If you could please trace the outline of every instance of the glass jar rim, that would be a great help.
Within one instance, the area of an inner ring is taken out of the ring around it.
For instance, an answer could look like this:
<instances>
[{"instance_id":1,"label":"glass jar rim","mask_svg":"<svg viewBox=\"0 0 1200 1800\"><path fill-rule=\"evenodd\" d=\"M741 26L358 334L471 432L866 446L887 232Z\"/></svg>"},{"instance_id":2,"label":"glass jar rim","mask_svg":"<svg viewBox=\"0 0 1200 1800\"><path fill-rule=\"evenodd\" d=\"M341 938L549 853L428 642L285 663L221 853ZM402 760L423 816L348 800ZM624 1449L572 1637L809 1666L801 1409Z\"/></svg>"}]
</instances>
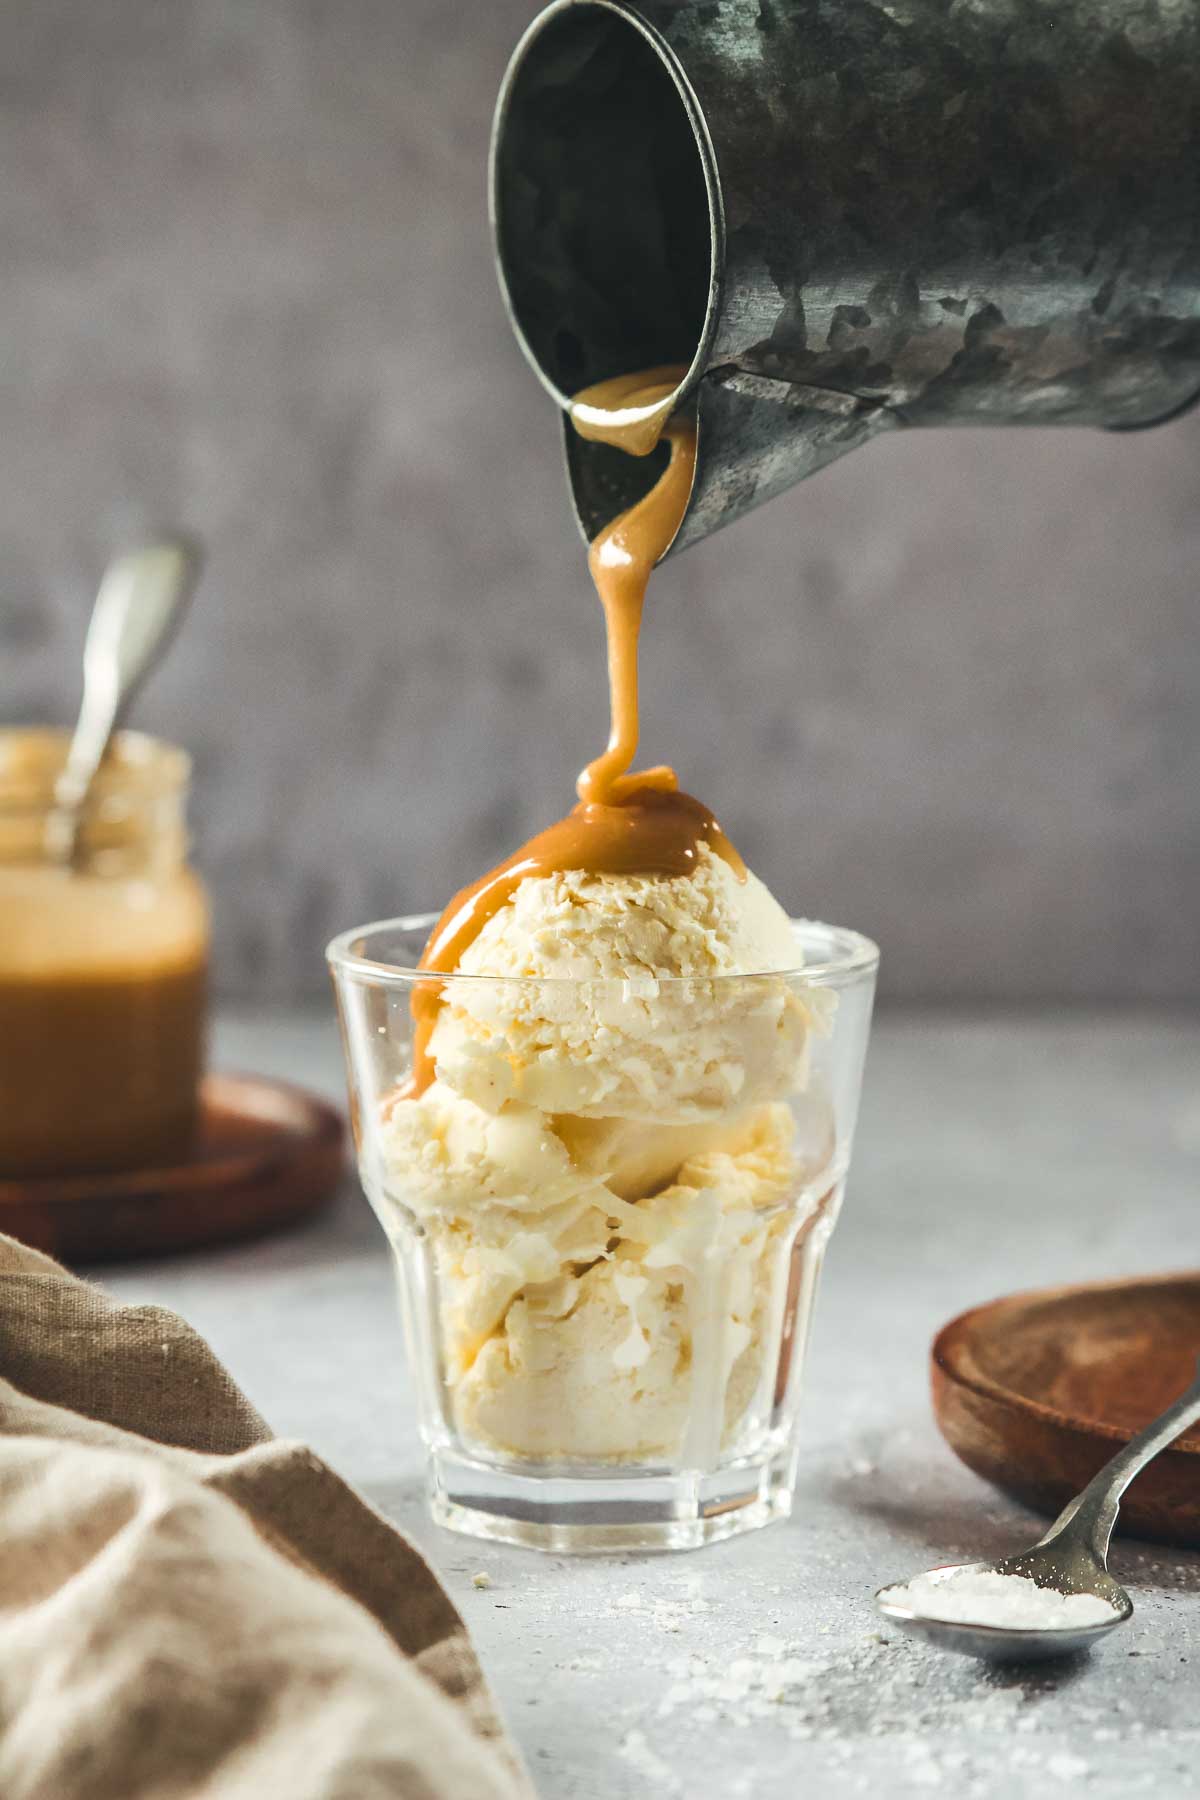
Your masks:
<instances>
[{"instance_id":1,"label":"glass jar rim","mask_svg":"<svg viewBox=\"0 0 1200 1800\"><path fill-rule=\"evenodd\" d=\"M608 980L619 987L635 977L476 974L461 969L443 973L419 969L417 965L374 959L359 952L355 946L379 934L421 933L426 938L441 915L430 913L404 915L355 927L336 935L326 947L325 957L334 974L372 985L411 989L422 981L488 983L526 982L565 987L593 987ZM652 977L658 986L669 987L702 981L717 984L758 981L768 977L800 980L812 986L840 986L853 979L875 974L881 952L871 939L852 929L805 918L794 918L789 921L795 935L823 933L833 948L832 954L788 968L772 968L720 974Z\"/></svg>"},{"instance_id":2,"label":"glass jar rim","mask_svg":"<svg viewBox=\"0 0 1200 1800\"><path fill-rule=\"evenodd\" d=\"M72 733L58 726L0 726L0 814L37 813L53 805L55 780L64 765ZM190 778L193 764L186 749L142 731L122 729L115 733L106 758L96 776L94 792L98 799L116 793L158 797L183 790Z\"/></svg>"}]
</instances>

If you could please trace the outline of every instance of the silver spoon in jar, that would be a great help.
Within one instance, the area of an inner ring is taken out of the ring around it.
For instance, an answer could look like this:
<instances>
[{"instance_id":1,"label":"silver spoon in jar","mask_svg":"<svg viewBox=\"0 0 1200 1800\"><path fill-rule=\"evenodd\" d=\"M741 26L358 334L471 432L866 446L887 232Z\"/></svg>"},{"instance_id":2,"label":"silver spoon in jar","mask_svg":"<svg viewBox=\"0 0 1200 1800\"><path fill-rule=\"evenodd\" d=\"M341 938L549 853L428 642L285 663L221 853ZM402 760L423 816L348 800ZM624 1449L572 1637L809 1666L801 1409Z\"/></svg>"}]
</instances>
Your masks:
<instances>
[{"instance_id":1,"label":"silver spoon in jar","mask_svg":"<svg viewBox=\"0 0 1200 1800\"><path fill-rule=\"evenodd\" d=\"M76 866L80 859L81 830L92 786L114 733L134 695L166 647L197 582L203 561L199 547L189 539L171 536L118 557L106 569L94 606L84 649L84 689L81 709L63 768L55 784L54 805L46 821L45 840L48 853L55 860Z\"/></svg>"},{"instance_id":2,"label":"silver spoon in jar","mask_svg":"<svg viewBox=\"0 0 1200 1800\"><path fill-rule=\"evenodd\" d=\"M884 1587L875 1595L878 1608L888 1620L944 1649L998 1661L1033 1660L1073 1654L1089 1648L1133 1615L1133 1602L1107 1570L1107 1555L1122 1496L1134 1477L1191 1424L1200 1419L1200 1376L1164 1413L1122 1448L1064 1510L1049 1530L1031 1549L995 1562L939 1567L909 1582Z\"/></svg>"}]
</instances>

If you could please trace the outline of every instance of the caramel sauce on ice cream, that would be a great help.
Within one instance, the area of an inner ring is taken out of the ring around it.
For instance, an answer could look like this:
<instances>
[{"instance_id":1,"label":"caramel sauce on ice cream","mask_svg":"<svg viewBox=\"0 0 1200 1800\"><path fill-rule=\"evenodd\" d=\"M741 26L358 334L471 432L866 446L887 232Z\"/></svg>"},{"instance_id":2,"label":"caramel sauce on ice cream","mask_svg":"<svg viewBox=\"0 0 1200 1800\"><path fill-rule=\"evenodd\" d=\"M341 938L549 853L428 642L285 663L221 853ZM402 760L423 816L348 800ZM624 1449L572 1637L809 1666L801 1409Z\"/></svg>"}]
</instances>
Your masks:
<instances>
[{"instance_id":1,"label":"caramel sauce on ice cream","mask_svg":"<svg viewBox=\"0 0 1200 1800\"><path fill-rule=\"evenodd\" d=\"M577 781L578 805L564 818L535 836L497 867L452 897L431 935L418 966L432 975L451 973L489 919L505 905L523 880L576 869L595 874L643 874L672 879L694 868L699 847L705 844L744 877L745 865L708 808L679 789L676 773L666 765L633 772L639 739L638 646L645 596L651 573L676 536L688 505L695 470L696 434L692 421L671 415L671 401L685 370L668 366L600 383L578 394L570 414L579 433L644 457L665 437L671 450L667 468L648 494L601 531L590 546L589 567L605 613L611 722L607 749L583 770ZM428 1047L441 999L441 985L434 980L415 989L413 1075L406 1093L419 1095L434 1078Z\"/></svg>"}]
</instances>

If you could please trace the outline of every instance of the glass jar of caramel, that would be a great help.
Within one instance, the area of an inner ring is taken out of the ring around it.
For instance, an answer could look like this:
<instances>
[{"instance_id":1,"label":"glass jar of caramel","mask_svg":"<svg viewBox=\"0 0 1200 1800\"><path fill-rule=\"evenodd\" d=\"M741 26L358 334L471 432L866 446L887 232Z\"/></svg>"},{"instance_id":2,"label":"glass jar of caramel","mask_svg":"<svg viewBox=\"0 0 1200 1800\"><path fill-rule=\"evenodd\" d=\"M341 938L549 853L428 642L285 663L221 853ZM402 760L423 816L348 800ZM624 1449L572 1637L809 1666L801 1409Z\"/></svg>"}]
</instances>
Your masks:
<instances>
[{"instance_id":1,"label":"glass jar of caramel","mask_svg":"<svg viewBox=\"0 0 1200 1800\"><path fill-rule=\"evenodd\" d=\"M190 760L180 748L134 732L118 733L94 786L73 864L55 860L48 828L69 738L54 730L0 730L0 1178L96 1173L171 1163L186 1155L194 1132L203 1059L209 912L205 889L187 863L186 807Z\"/></svg>"}]
</instances>

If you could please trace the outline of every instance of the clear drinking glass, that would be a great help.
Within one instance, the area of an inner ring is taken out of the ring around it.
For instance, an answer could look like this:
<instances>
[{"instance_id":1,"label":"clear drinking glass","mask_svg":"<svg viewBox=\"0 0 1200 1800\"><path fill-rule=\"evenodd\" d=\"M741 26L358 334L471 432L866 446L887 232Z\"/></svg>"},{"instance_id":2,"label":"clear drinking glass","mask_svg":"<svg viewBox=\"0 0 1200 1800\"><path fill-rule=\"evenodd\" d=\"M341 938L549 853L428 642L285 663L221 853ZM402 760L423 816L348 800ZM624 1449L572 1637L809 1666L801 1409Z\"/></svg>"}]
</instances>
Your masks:
<instances>
[{"instance_id":1,"label":"clear drinking glass","mask_svg":"<svg viewBox=\"0 0 1200 1800\"><path fill-rule=\"evenodd\" d=\"M625 980L422 975L416 964L434 919L422 916L369 925L340 935L327 949L338 1000L361 1180L395 1254L408 1352L430 1464L430 1505L438 1523L476 1536L560 1550L687 1548L759 1526L790 1512L796 1464L796 1419L804 1355L821 1261L840 1208L852 1143L878 963L877 947L854 931L798 920L795 972L661 980L638 973ZM415 1092L413 998L421 1010L434 1000L433 1083Z\"/></svg>"}]
</instances>

